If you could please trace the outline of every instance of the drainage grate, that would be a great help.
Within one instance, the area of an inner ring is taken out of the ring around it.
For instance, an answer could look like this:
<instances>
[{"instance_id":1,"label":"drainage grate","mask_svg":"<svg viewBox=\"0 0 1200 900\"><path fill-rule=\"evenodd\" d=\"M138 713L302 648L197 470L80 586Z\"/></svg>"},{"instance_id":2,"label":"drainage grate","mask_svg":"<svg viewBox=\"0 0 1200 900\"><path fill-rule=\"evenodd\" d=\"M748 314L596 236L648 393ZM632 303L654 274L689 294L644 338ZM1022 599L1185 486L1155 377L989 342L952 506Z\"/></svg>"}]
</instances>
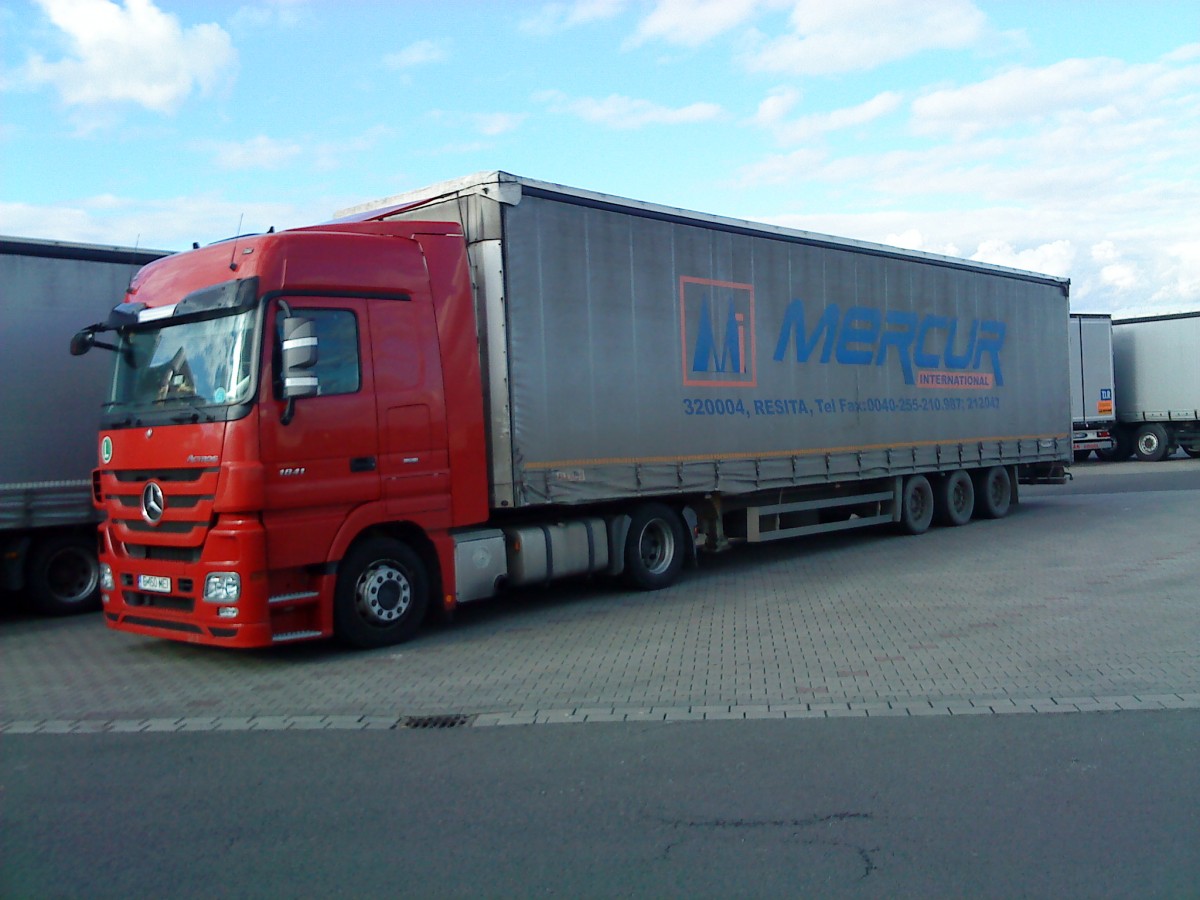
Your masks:
<instances>
[{"instance_id":1,"label":"drainage grate","mask_svg":"<svg viewBox=\"0 0 1200 900\"><path fill-rule=\"evenodd\" d=\"M474 716L461 714L414 716L404 717L399 723L401 727L412 729L442 729L460 727L468 725L473 721Z\"/></svg>"}]
</instances>

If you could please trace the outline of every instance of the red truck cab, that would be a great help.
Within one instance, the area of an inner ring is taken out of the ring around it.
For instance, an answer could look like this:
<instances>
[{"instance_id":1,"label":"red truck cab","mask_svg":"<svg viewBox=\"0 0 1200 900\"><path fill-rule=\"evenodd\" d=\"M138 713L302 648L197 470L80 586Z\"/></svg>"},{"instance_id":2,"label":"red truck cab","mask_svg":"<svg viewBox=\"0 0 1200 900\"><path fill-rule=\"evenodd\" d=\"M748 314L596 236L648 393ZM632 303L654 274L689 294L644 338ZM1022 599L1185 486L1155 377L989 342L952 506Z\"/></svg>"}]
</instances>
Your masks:
<instances>
[{"instance_id":1,"label":"red truck cab","mask_svg":"<svg viewBox=\"0 0 1200 900\"><path fill-rule=\"evenodd\" d=\"M243 238L165 258L142 269L107 323L83 330L72 345L77 354L96 344L117 351L112 393L104 408L94 498L108 516L99 531L105 622L113 629L214 645L256 647L338 634L356 646L381 646L411 635L432 603L455 604L452 529L487 520L488 502L477 331L465 245L457 224L363 222L329 225ZM114 344L97 339L106 331L116 332Z\"/></svg>"}]
</instances>

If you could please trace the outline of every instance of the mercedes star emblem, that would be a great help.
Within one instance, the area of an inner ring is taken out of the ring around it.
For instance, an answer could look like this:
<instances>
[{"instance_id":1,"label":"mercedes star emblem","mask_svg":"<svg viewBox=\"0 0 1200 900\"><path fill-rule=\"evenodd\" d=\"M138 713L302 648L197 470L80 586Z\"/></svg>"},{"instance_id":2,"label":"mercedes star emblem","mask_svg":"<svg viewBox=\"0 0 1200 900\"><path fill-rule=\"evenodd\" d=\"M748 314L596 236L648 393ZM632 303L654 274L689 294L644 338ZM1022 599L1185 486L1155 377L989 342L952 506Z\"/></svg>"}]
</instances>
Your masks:
<instances>
[{"instance_id":1,"label":"mercedes star emblem","mask_svg":"<svg viewBox=\"0 0 1200 900\"><path fill-rule=\"evenodd\" d=\"M143 490L142 495L142 514L144 519L152 525L158 525L165 509L165 500L162 488L155 482L148 482Z\"/></svg>"}]
</instances>

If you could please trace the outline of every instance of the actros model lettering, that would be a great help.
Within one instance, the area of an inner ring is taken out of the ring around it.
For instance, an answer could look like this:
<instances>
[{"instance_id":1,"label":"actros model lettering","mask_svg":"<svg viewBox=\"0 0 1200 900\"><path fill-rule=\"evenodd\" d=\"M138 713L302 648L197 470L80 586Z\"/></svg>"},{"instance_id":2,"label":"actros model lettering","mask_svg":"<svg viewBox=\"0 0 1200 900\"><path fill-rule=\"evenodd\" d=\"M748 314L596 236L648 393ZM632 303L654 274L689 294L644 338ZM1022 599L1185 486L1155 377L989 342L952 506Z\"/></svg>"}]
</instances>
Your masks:
<instances>
[{"instance_id":1,"label":"actros model lettering","mask_svg":"<svg viewBox=\"0 0 1200 900\"><path fill-rule=\"evenodd\" d=\"M792 301L786 310L773 356L775 361L783 362L794 339L796 363L806 363L821 342L819 362L825 364L833 360L842 365L884 365L890 353L898 360L906 384L917 384L920 375L921 386L944 385L942 380L925 378L923 370L979 370L986 360L990 365L991 376L976 376L982 380L968 386L981 387L994 379L994 386L1003 386L1000 356L1007 330L1003 321L972 319L966 329L960 329L959 318L899 310L884 311L864 306L850 306L843 315L835 302L827 305L809 329L806 324L804 302L798 299ZM960 338L960 330L966 331L965 339Z\"/></svg>"}]
</instances>

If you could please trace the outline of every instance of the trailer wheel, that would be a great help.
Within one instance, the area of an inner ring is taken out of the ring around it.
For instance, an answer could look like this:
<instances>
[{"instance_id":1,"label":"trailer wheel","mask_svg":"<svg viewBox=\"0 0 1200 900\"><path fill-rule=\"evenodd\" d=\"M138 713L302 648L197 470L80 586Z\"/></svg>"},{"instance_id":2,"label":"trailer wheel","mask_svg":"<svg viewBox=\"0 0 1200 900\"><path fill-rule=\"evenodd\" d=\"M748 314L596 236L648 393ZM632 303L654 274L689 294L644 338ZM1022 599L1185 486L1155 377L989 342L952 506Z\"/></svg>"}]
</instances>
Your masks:
<instances>
[{"instance_id":1,"label":"trailer wheel","mask_svg":"<svg viewBox=\"0 0 1200 900\"><path fill-rule=\"evenodd\" d=\"M685 531L680 517L669 507L658 503L648 503L637 508L632 516L624 548L625 578L631 587L642 590L655 590L669 586L679 575L683 565Z\"/></svg>"},{"instance_id":2,"label":"trailer wheel","mask_svg":"<svg viewBox=\"0 0 1200 900\"><path fill-rule=\"evenodd\" d=\"M1170 442L1165 428L1157 423L1143 426L1138 430L1135 440L1135 452L1138 459L1142 461L1155 462L1165 459L1169 452Z\"/></svg>"},{"instance_id":3,"label":"trailer wheel","mask_svg":"<svg viewBox=\"0 0 1200 900\"><path fill-rule=\"evenodd\" d=\"M904 532L913 535L922 534L928 530L932 522L935 504L933 490L927 478L920 474L910 476L906 479L903 490L900 526Z\"/></svg>"},{"instance_id":4,"label":"trailer wheel","mask_svg":"<svg viewBox=\"0 0 1200 900\"><path fill-rule=\"evenodd\" d=\"M994 466L977 475L976 494L978 500L976 508L981 517L992 519L1004 518L1010 511L1012 500L1012 482L1007 468L1003 466Z\"/></svg>"},{"instance_id":5,"label":"trailer wheel","mask_svg":"<svg viewBox=\"0 0 1200 900\"><path fill-rule=\"evenodd\" d=\"M69 534L55 536L40 542L31 554L26 594L30 605L38 614L58 616L93 611L99 607L99 568L96 553L96 539L83 535Z\"/></svg>"},{"instance_id":6,"label":"trailer wheel","mask_svg":"<svg viewBox=\"0 0 1200 900\"><path fill-rule=\"evenodd\" d=\"M1189 458L1200 458L1200 445L1194 446L1181 445L1184 452Z\"/></svg>"},{"instance_id":7,"label":"trailer wheel","mask_svg":"<svg viewBox=\"0 0 1200 900\"><path fill-rule=\"evenodd\" d=\"M973 483L968 473L964 470L958 470L946 476L940 483L935 500L935 515L941 525L960 526L965 524L972 518L975 502L975 493Z\"/></svg>"},{"instance_id":8,"label":"trailer wheel","mask_svg":"<svg viewBox=\"0 0 1200 900\"><path fill-rule=\"evenodd\" d=\"M341 641L354 647L368 649L400 643L412 637L421 625L429 602L429 580L424 563L418 554L405 544L388 538L369 538L351 550L342 562L336 588L334 614L335 633Z\"/></svg>"}]
</instances>

